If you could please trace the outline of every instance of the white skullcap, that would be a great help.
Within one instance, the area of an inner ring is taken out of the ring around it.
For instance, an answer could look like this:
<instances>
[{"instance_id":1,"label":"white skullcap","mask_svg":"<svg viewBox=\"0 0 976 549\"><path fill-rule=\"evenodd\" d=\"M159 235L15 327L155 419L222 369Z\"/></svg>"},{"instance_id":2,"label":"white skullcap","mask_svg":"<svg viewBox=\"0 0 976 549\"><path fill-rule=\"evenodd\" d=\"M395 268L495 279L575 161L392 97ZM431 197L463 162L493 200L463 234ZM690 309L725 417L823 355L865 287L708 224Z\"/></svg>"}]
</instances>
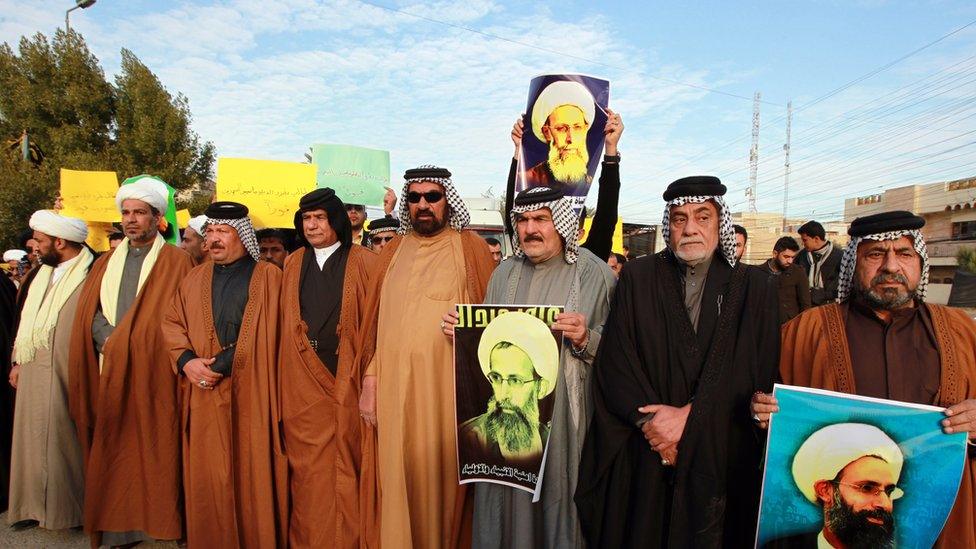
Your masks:
<instances>
[{"instance_id":1,"label":"white skullcap","mask_svg":"<svg viewBox=\"0 0 976 549\"><path fill-rule=\"evenodd\" d=\"M84 243L88 236L88 228L85 221L75 218L63 216L51 210L37 210L31 217L29 221L29 227L34 230L49 236L66 240L78 243Z\"/></svg>"},{"instance_id":2,"label":"white skullcap","mask_svg":"<svg viewBox=\"0 0 976 549\"><path fill-rule=\"evenodd\" d=\"M11 249L4 252L2 258L4 262L15 261L20 261L27 255L27 251L16 249Z\"/></svg>"},{"instance_id":3,"label":"white skullcap","mask_svg":"<svg viewBox=\"0 0 976 549\"><path fill-rule=\"evenodd\" d=\"M549 327L539 318L523 312L502 313L489 323L482 333L478 348L478 357L483 374L487 377L490 371L490 355L493 348L501 342L507 342L520 349L528 355L537 374L543 379L549 382L547 390L538 397L546 397L555 388L558 371L559 353L556 341Z\"/></svg>"},{"instance_id":4,"label":"white skullcap","mask_svg":"<svg viewBox=\"0 0 976 549\"><path fill-rule=\"evenodd\" d=\"M578 107L582 112L587 123L593 123L595 112L594 98L587 88L583 84L573 81L557 81L548 85L540 94L534 104L531 117L532 129L536 137L543 142L547 141L542 130L552 112L559 107L566 105L572 105Z\"/></svg>"},{"instance_id":5,"label":"white skullcap","mask_svg":"<svg viewBox=\"0 0 976 549\"><path fill-rule=\"evenodd\" d=\"M202 236L204 235L204 226L207 220L207 215L200 215L191 218L188 223L187 227L191 229L199 235Z\"/></svg>"},{"instance_id":6,"label":"white skullcap","mask_svg":"<svg viewBox=\"0 0 976 549\"><path fill-rule=\"evenodd\" d=\"M827 426L813 433L800 447L793 459L792 473L798 488L811 503L817 503L815 484L822 480L833 480L849 464L866 456L878 457L892 466L896 480L900 475L904 461L903 453L897 444L884 432L875 426L857 423L840 423Z\"/></svg>"},{"instance_id":7,"label":"white skullcap","mask_svg":"<svg viewBox=\"0 0 976 549\"><path fill-rule=\"evenodd\" d=\"M165 215L168 206L169 192L164 183L159 180L149 176L145 176L131 183L121 185L118 190L116 196L116 203L119 210L122 211L122 204L124 200L134 199L143 201L158 210L161 215Z\"/></svg>"}]
</instances>

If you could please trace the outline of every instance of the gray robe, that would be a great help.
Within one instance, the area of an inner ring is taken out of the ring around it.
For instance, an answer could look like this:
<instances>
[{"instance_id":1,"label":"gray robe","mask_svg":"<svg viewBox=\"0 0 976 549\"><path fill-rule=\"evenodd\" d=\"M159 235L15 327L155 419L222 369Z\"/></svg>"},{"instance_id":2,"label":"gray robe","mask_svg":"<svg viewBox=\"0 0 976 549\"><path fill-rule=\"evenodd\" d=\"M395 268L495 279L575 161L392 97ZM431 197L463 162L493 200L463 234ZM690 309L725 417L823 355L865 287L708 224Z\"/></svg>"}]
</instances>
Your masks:
<instances>
[{"instance_id":1,"label":"gray robe","mask_svg":"<svg viewBox=\"0 0 976 549\"><path fill-rule=\"evenodd\" d=\"M47 349L38 349L33 360L20 366L14 418L9 507L6 520L11 524L25 520L37 520L40 527L54 530L82 526L84 500L84 471L82 454L75 426L68 411L68 355L72 328L82 285L79 285L61 309Z\"/></svg>"},{"instance_id":2,"label":"gray robe","mask_svg":"<svg viewBox=\"0 0 976 549\"><path fill-rule=\"evenodd\" d=\"M532 495L527 492L496 484L480 483L475 485L473 544L474 549L507 547L516 548L534 547L565 548L584 547L574 500L581 450L591 411L590 372L600 341L602 326L607 316L616 279L606 263L585 249L580 249L579 260L573 265L567 264L561 255L535 266L525 258L512 257L503 262L492 275L485 300L485 304L530 304L565 305L566 312L579 312L586 316L590 338L582 358L573 357L568 341L561 349L561 375L556 387L551 431L548 444L540 502L532 504Z\"/></svg>"}]
</instances>

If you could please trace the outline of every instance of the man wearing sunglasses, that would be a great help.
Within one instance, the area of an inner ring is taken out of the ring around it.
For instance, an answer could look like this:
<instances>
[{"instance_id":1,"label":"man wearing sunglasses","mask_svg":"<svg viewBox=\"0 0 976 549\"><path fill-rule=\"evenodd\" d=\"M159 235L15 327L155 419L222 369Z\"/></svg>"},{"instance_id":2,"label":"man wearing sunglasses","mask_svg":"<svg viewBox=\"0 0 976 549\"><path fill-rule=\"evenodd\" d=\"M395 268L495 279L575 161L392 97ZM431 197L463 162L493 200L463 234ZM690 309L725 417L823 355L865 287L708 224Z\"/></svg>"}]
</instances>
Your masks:
<instances>
[{"instance_id":1,"label":"man wearing sunglasses","mask_svg":"<svg viewBox=\"0 0 976 549\"><path fill-rule=\"evenodd\" d=\"M387 216L370 223L368 235L369 243L372 250L378 254L381 253L385 246L395 237L400 226L399 221L391 216Z\"/></svg>"},{"instance_id":2,"label":"man wearing sunglasses","mask_svg":"<svg viewBox=\"0 0 976 549\"><path fill-rule=\"evenodd\" d=\"M463 230L471 220L467 208L454 187L449 170L430 165L406 171L399 211L402 235L387 243L371 281L359 363L364 375L360 412L366 423L376 428L375 433L365 432L361 478L364 484L363 497L373 497L368 489L383 486L378 506L382 521L378 530L366 517L364 535L371 546L378 540L385 547L408 546L430 548L452 547L458 545L466 491L458 486L454 389L453 351L451 341L440 332L442 315L459 303L481 303L494 265L485 242L476 232Z\"/></svg>"},{"instance_id":3,"label":"man wearing sunglasses","mask_svg":"<svg viewBox=\"0 0 976 549\"><path fill-rule=\"evenodd\" d=\"M364 226L367 219L368 215L365 205L359 204L345 204L346 211L353 230L352 243L369 246L368 234L364 234ZM392 189L387 187L384 199L384 213L388 218L392 213L396 203L396 194Z\"/></svg>"},{"instance_id":4,"label":"man wearing sunglasses","mask_svg":"<svg viewBox=\"0 0 976 549\"><path fill-rule=\"evenodd\" d=\"M513 257L501 264L492 275L485 303L565 305L565 311L557 316L551 328L562 333L563 343L559 352L561 368L556 379L547 384L547 389L556 391L545 468L547 472L542 487L542 505L533 505L532 494L501 485L480 483L475 487L473 541L475 547L581 547L584 543L573 498L578 476L579 458L590 417L587 401L590 393L589 375L600 341L602 326L608 315L612 293L616 280L608 265L588 250L580 247L576 238L578 217L560 190L544 187L536 187L517 194L510 216L517 233ZM454 311L444 316L445 334L452 336L458 315Z\"/></svg>"},{"instance_id":5,"label":"man wearing sunglasses","mask_svg":"<svg viewBox=\"0 0 976 549\"><path fill-rule=\"evenodd\" d=\"M904 463L904 455L898 444L883 431L872 425L857 423L838 423L821 428L806 439L795 454L792 465L792 474L797 487L806 499L822 509L824 526L818 531L801 533L773 540L764 548L869 547L892 547L895 539L895 524L893 516L894 501L902 497L903 492L897 485Z\"/></svg>"}]
</instances>

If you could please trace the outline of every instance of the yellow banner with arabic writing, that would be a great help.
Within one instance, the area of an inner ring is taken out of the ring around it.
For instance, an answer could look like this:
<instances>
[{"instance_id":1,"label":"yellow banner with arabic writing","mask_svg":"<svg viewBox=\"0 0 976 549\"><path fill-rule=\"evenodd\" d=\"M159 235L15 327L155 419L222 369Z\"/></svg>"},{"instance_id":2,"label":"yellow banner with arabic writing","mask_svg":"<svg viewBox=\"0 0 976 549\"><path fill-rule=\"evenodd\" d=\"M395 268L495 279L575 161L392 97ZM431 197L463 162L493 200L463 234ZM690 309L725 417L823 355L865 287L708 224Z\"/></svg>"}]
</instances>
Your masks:
<instances>
[{"instance_id":1,"label":"yellow banner with arabic writing","mask_svg":"<svg viewBox=\"0 0 976 549\"><path fill-rule=\"evenodd\" d=\"M121 216L115 202L115 198L119 185L116 173L111 171L86 171L65 169L60 169L60 193L63 205L62 215L78 218L90 222L120 222Z\"/></svg>"},{"instance_id":2,"label":"yellow banner with arabic writing","mask_svg":"<svg viewBox=\"0 0 976 549\"><path fill-rule=\"evenodd\" d=\"M316 165L290 162L234 158L219 158L217 169L216 194L218 201L232 201L241 203L248 207L250 216L255 227L262 228L294 228L294 215L301 197L316 188Z\"/></svg>"}]
</instances>

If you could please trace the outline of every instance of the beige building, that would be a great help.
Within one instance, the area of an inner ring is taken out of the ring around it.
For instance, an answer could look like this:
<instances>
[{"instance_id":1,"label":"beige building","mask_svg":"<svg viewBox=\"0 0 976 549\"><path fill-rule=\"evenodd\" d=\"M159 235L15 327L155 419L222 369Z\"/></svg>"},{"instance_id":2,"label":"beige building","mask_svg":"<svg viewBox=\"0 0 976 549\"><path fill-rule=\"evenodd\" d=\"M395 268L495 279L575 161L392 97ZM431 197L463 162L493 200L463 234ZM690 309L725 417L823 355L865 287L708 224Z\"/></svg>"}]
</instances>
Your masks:
<instances>
[{"instance_id":1,"label":"beige building","mask_svg":"<svg viewBox=\"0 0 976 549\"><path fill-rule=\"evenodd\" d=\"M735 212L733 216L733 223L743 226L746 230L749 236L743 258L744 263L756 265L763 263L771 257L774 245L781 236L792 236L802 247L797 230L800 226L810 220L806 219L787 219L785 225L782 214L778 213L746 212ZM839 247L845 246L849 240L847 233L848 223L841 221L828 221L818 220L824 226L827 238Z\"/></svg>"},{"instance_id":2,"label":"beige building","mask_svg":"<svg viewBox=\"0 0 976 549\"><path fill-rule=\"evenodd\" d=\"M956 255L962 248L976 248L976 177L957 180L889 189L882 193L845 200L845 221L849 222L858 217L893 210L908 210L926 219L926 224L922 231L927 243L930 260L930 282L929 301L945 303L957 265Z\"/></svg>"}]
</instances>

